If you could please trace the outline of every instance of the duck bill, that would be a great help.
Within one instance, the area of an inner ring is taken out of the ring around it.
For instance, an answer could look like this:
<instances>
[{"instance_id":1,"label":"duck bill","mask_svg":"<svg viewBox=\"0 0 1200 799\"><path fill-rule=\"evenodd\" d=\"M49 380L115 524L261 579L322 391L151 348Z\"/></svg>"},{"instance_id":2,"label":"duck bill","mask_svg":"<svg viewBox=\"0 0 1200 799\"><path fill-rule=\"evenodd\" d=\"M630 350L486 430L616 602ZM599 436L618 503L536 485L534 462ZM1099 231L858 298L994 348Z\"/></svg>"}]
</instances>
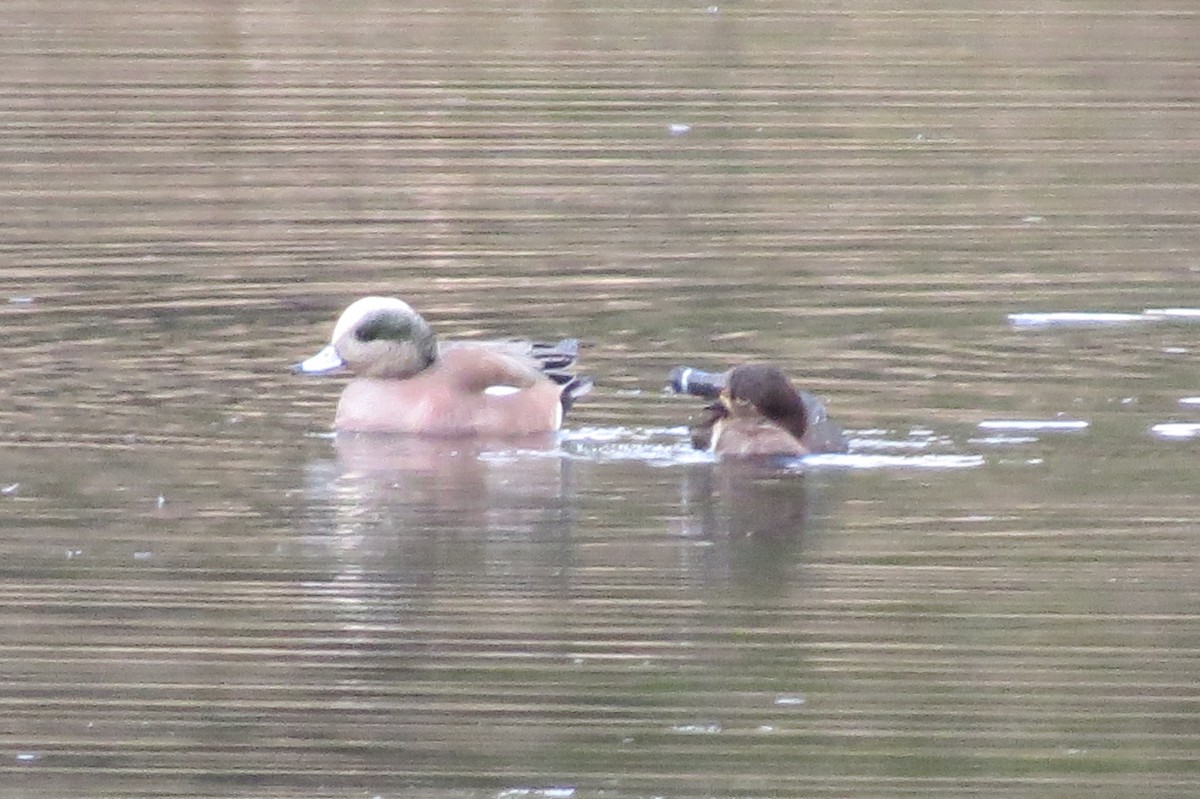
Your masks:
<instances>
[{"instance_id":1,"label":"duck bill","mask_svg":"<svg viewBox=\"0 0 1200 799\"><path fill-rule=\"evenodd\" d=\"M689 367L679 366L671 370L669 381L669 386L674 393L688 394L705 398L714 399L718 397L725 388L727 380L726 373L710 373Z\"/></svg>"},{"instance_id":2,"label":"duck bill","mask_svg":"<svg viewBox=\"0 0 1200 799\"><path fill-rule=\"evenodd\" d=\"M332 373L343 368L345 363L336 351L333 345L329 345L313 356L293 366L291 372L318 375Z\"/></svg>"}]
</instances>

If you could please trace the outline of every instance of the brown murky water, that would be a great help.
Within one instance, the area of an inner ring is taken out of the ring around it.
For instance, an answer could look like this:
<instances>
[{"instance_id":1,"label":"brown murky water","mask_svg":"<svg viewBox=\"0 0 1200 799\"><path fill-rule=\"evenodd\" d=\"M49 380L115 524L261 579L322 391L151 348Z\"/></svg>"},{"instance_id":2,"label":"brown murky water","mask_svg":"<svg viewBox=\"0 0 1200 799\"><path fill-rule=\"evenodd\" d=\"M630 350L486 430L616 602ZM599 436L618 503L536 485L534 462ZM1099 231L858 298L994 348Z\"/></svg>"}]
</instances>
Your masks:
<instances>
[{"instance_id":1,"label":"brown murky water","mask_svg":"<svg viewBox=\"0 0 1200 799\"><path fill-rule=\"evenodd\" d=\"M0 308L6 344L0 404L0 796L543 797L1192 797L1200 790L1200 560L1195 437L1155 425L1200 422L1194 321L1141 315L1145 309L1200 306L1200 13L1191 2L974 4L458 4L9 0L0 6ZM580 335L596 386L558 440L520 447L328 437L339 382L293 378L285 367L321 346L340 307L366 292L403 295L447 335ZM671 365L715 366L750 359L774 359L824 397L852 435L851 455L773 471L717 466L688 452L682 425L696 404L661 393ZM1087 325L1010 324L1008 313L1125 312L1138 318ZM1010 420L1087 423L1066 430L980 427Z\"/></svg>"}]
</instances>

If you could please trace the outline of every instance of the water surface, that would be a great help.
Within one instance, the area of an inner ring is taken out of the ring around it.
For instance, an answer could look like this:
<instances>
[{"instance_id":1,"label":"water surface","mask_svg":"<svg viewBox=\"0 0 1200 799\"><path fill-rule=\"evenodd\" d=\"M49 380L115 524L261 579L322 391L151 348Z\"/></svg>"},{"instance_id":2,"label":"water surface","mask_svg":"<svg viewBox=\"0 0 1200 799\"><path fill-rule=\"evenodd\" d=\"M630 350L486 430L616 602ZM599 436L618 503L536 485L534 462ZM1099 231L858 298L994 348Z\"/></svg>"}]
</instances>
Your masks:
<instances>
[{"instance_id":1,"label":"water surface","mask_svg":"<svg viewBox=\"0 0 1200 799\"><path fill-rule=\"evenodd\" d=\"M688 6L338 3L9 2L0 7L0 317L7 343L0 397L0 703L0 795L15 796L749 797L754 796L1194 796L1200 784L1200 537L1195 520L1197 274L1200 17L1191 4L1027 3L1011 9L926 2L903 10L868 2ZM286 366L321 347L340 308L367 292L402 295L449 336L580 336L597 387L557 438L496 444L336 438L328 433L340 381L292 377ZM768 468L718 464L688 449L685 424L697 403L662 392L672 365L718 366L772 359L824 397L851 435L852 453Z\"/></svg>"}]
</instances>

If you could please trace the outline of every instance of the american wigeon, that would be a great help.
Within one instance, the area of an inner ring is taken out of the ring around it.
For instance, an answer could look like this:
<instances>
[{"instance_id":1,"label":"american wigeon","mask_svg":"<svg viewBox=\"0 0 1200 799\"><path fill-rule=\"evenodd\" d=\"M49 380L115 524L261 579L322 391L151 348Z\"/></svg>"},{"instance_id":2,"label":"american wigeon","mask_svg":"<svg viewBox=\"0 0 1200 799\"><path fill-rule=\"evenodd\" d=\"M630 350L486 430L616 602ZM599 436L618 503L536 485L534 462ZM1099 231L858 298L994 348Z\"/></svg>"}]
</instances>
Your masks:
<instances>
[{"instance_id":1,"label":"american wigeon","mask_svg":"<svg viewBox=\"0 0 1200 799\"><path fill-rule=\"evenodd\" d=\"M567 372L578 355L578 342L570 338L552 345L518 341L470 341L438 342L429 324L406 303L396 298L371 296L357 300L340 315L328 345L314 356L294 366L293 371L321 375L345 368L356 375L341 393L334 424L339 431L422 434L444 436L519 437L558 430L571 402L591 389L591 380Z\"/></svg>"},{"instance_id":2,"label":"american wigeon","mask_svg":"<svg viewBox=\"0 0 1200 799\"><path fill-rule=\"evenodd\" d=\"M709 373L688 367L677 367L671 371L670 384L674 391L717 400L705 409L709 413L692 427L692 446L726 457L797 456L813 453L834 453L847 451L847 440L841 428L829 419L823 402L810 393L796 389L788 378L776 367L764 364L748 364L735 367L723 373Z\"/></svg>"}]
</instances>

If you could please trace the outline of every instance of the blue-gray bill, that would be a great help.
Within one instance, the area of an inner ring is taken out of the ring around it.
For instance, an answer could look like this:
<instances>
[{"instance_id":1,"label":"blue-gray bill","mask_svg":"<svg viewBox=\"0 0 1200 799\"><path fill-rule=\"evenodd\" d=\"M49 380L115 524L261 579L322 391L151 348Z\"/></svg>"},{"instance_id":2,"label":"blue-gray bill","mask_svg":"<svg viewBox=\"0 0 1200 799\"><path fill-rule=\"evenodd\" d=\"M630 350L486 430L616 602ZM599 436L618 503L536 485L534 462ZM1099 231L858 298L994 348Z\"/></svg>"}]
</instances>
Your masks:
<instances>
[{"instance_id":1,"label":"blue-gray bill","mask_svg":"<svg viewBox=\"0 0 1200 799\"><path fill-rule=\"evenodd\" d=\"M294 373L317 374L326 374L340 370L346 366L333 345L328 345L316 354L309 358L292 366L290 370Z\"/></svg>"}]
</instances>

